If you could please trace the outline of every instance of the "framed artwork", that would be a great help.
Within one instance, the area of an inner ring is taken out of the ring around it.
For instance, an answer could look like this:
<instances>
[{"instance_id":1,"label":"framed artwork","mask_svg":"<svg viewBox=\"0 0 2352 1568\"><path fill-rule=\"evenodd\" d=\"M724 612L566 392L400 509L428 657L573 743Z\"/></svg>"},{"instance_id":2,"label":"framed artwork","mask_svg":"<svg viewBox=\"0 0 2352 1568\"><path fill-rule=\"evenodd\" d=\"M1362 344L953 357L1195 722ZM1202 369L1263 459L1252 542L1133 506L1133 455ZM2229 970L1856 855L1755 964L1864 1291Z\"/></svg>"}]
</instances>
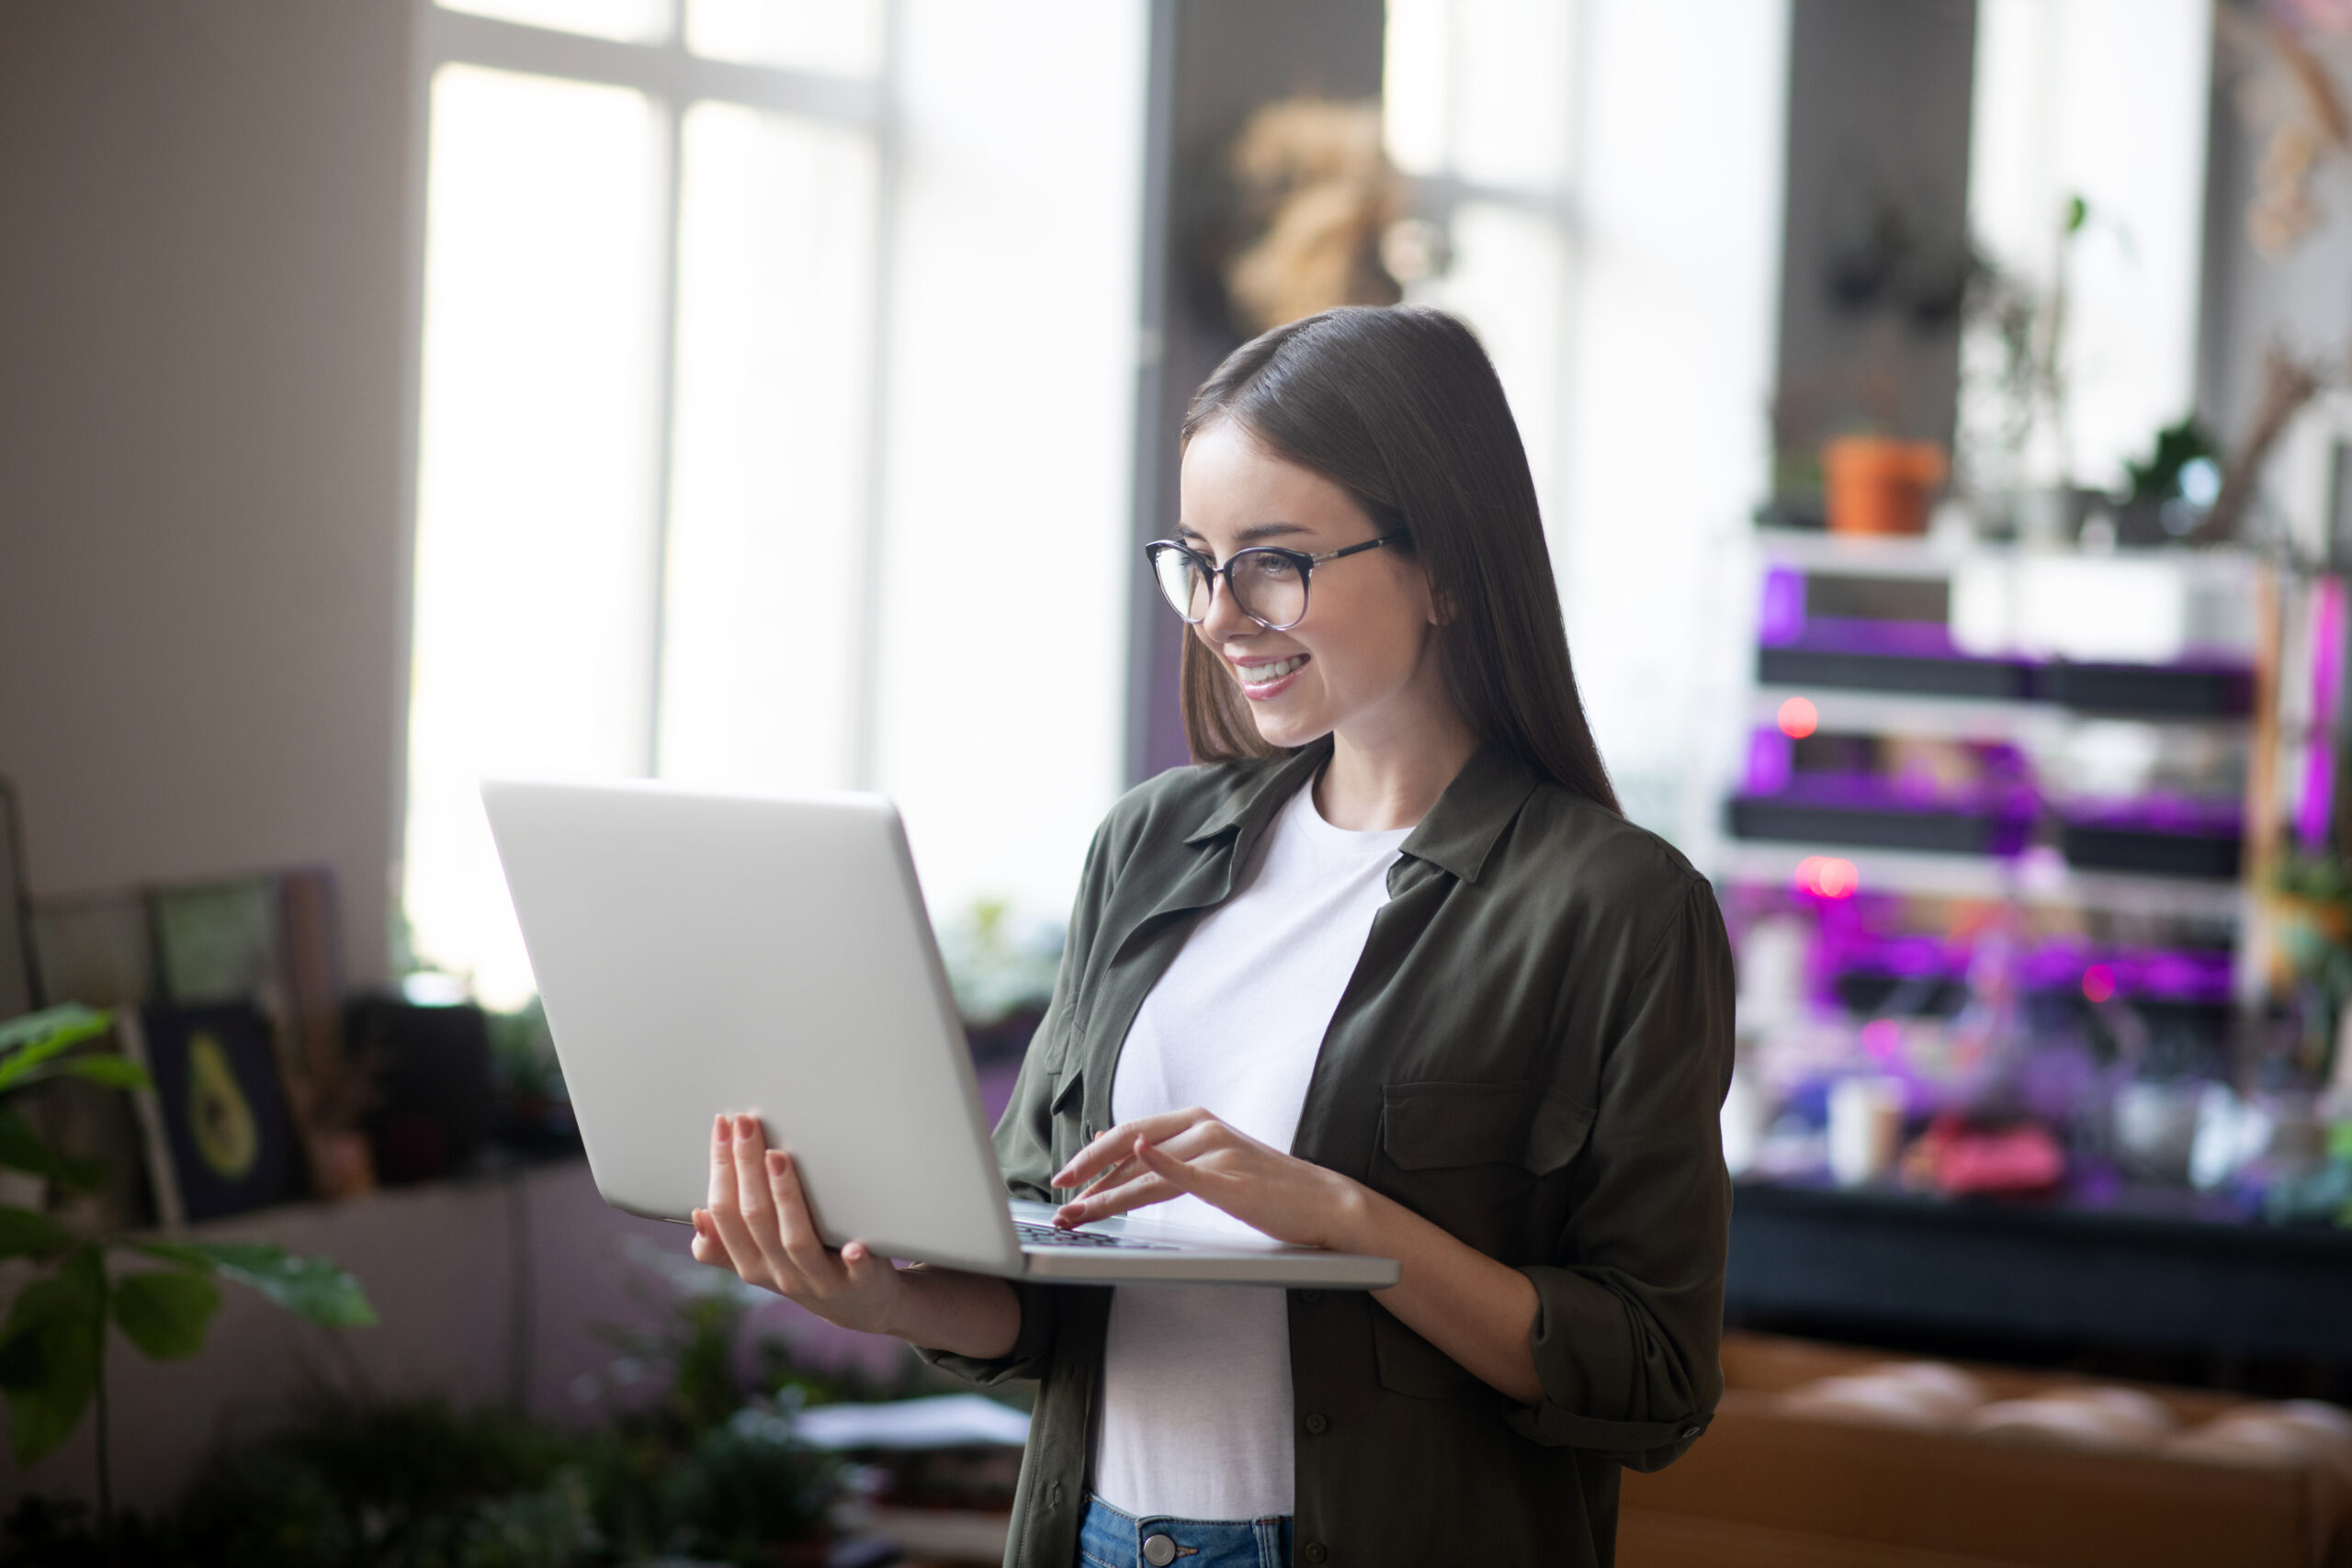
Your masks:
<instances>
[{"instance_id":1,"label":"framed artwork","mask_svg":"<svg viewBox=\"0 0 2352 1568\"><path fill-rule=\"evenodd\" d=\"M161 997L182 1006L201 1006L251 998L276 1004L282 994L276 877L249 876L159 887L150 893Z\"/></svg>"},{"instance_id":2,"label":"framed artwork","mask_svg":"<svg viewBox=\"0 0 2352 1568\"><path fill-rule=\"evenodd\" d=\"M153 1006L120 1015L124 1050L144 1063L155 1087L138 1097L157 1213L166 1225L207 1220L302 1198L308 1190L269 1018L249 1000L198 1007Z\"/></svg>"},{"instance_id":3,"label":"framed artwork","mask_svg":"<svg viewBox=\"0 0 2352 1568\"><path fill-rule=\"evenodd\" d=\"M5 779L0 779L0 1021L33 1010L40 1005L41 992L35 966L20 828L14 789Z\"/></svg>"},{"instance_id":4,"label":"framed artwork","mask_svg":"<svg viewBox=\"0 0 2352 1568\"><path fill-rule=\"evenodd\" d=\"M146 899L135 891L43 899L34 906L30 923L45 1005L75 1002L96 1008L139 1007L153 998L154 949Z\"/></svg>"}]
</instances>

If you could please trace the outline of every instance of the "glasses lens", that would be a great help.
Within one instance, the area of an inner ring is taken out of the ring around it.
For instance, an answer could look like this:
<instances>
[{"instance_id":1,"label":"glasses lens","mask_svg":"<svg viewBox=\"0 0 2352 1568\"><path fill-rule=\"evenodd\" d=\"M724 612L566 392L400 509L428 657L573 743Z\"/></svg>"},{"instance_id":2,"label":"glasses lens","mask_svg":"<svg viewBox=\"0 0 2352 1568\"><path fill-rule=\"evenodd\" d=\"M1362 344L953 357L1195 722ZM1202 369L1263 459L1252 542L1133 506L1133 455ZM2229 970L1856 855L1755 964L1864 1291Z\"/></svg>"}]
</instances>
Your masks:
<instances>
[{"instance_id":1,"label":"glasses lens","mask_svg":"<svg viewBox=\"0 0 2352 1568\"><path fill-rule=\"evenodd\" d=\"M1173 545L1159 545L1149 551L1156 581L1168 602L1187 622L1197 622L1206 616L1211 596L1208 578L1199 560L1189 552Z\"/></svg>"},{"instance_id":2,"label":"glasses lens","mask_svg":"<svg viewBox=\"0 0 2352 1568\"><path fill-rule=\"evenodd\" d=\"M1304 617L1306 603L1306 581L1298 564L1286 555L1272 550L1256 549L1238 552L1234 558L1229 580L1238 609L1264 625L1278 629L1293 626Z\"/></svg>"}]
</instances>

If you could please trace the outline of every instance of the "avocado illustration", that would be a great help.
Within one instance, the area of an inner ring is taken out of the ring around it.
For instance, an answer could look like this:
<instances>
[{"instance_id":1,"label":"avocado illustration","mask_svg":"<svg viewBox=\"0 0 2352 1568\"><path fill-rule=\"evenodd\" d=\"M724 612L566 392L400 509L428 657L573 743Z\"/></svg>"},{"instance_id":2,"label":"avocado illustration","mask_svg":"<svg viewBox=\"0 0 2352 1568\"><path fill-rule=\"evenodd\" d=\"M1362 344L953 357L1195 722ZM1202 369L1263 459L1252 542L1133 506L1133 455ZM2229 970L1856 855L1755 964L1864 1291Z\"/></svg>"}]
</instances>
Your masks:
<instances>
[{"instance_id":1,"label":"avocado illustration","mask_svg":"<svg viewBox=\"0 0 2352 1568\"><path fill-rule=\"evenodd\" d=\"M226 1181L240 1181L253 1170L259 1152L259 1138L254 1111L236 1078L226 1053L213 1034L197 1032L189 1046L188 1122L199 1156L212 1172Z\"/></svg>"}]
</instances>

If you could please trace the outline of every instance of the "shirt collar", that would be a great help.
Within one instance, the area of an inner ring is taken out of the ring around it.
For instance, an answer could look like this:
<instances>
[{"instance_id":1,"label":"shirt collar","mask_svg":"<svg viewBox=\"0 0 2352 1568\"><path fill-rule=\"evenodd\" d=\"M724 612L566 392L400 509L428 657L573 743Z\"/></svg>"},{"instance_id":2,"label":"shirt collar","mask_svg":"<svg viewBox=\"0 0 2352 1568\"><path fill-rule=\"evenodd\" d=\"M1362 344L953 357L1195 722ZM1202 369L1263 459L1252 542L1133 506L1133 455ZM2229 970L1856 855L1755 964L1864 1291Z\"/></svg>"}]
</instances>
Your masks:
<instances>
[{"instance_id":1,"label":"shirt collar","mask_svg":"<svg viewBox=\"0 0 2352 1568\"><path fill-rule=\"evenodd\" d=\"M1490 851L1539 783L1533 771L1506 749L1488 740L1482 744L1402 844L1402 852L1432 864L1468 883L1476 884ZM1254 837L1329 758L1332 744L1327 737L1269 766L1227 797L1184 841L1198 845L1238 828Z\"/></svg>"},{"instance_id":2,"label":"shirt collar","mask_svg":"<svg viewBox=\"0 0 2352 1568\"><path fill-rule=\"evenodd\" d=\"M1239 827L1252 835L1265 827L1276 812L1321 769L1331 754L1332 742L1327 736L1255 771L1254 775L1226 796L1202 825L1186 837L1186 844L1201 844Z\"/></svg>"}]
</instances>

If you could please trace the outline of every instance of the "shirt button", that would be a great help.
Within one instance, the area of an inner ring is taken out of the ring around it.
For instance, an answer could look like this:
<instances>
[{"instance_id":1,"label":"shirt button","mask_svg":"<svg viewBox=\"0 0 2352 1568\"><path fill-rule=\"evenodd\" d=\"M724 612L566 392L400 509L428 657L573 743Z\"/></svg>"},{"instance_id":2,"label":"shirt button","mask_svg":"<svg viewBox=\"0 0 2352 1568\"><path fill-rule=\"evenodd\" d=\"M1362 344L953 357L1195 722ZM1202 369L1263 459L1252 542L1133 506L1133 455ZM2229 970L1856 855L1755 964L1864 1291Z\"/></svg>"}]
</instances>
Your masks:
<instances>
[{"instance_id":1,"label":"shirt button","mask_svg":"<svg viewBox=\"0 0 2352 1568\"><path fill-rule=\"evenodd\" d=\"M1307 1415L1305 1421L1306 1430L1312 1434L1321 1434L1327 1430L1329 1424L1327 1417L1320 1413Z\"/></svg>"},{"instance_id":2,"label":"shirt button","mask_svg":"<svg viewBox=\"0 0 2352 1568\"><path fill-rule=\"evenodd\" d=\"M1322 1563L1328 1559L1328 1550L1320 1541L1310 1541L1304 1546L1302 1553L1310 1563Z\"/></svg>"},{"instance_id":3,"label":"shirt button","mask_svg":"<svg viewBox=\"0 0 2352 1568\"><path fill-rule=\"evenodd\" d=\"M1175 1560L1178 1549L1171 1537L1164 1533L1155 1533L1146 1538L1142 1544L1141 1551L1144 1561L1154 1568L1165 1568Z\"/></svg>"},{"instance_id":4,"label":"shirt button","mask_svg":"<svg viewBox=\"0 0 2352 1568\"><path fill-rule=\"evenodd\" d=\"M1317 1303L1322 1299L1322 1292L1318 1290L1304 1290L1298 1292L1300 1301L1309 1303Z\"/></svg>"}]
</instances>

